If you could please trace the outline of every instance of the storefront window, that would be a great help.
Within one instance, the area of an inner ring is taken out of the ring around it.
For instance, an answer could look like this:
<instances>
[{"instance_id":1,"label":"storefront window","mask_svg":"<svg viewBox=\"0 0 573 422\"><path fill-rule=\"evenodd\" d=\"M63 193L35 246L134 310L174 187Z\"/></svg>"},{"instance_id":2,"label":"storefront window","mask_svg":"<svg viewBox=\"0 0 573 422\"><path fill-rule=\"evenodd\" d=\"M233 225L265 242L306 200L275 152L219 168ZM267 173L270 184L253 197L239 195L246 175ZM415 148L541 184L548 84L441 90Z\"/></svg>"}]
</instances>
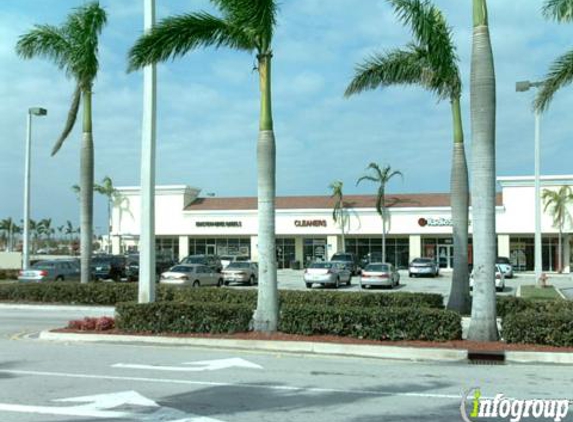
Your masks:
<instances>
[{"instance_id":1,"label":"storefront window","mask_svg":"<svg viewBox=\"0 0 573 422\"><path fill-rule=\"evenodd\" d=\"M386 238L386 261L393 264L398 268L407 268L409 259L409 238ZM382 238L357 238L353 239L345 239L345 251L353 253L360 259L365 259L369 253L376 253L381 254L382 250Z\"/></svg>"},{"instance_id":2,"label":"storefront window","mask_svg":"<svg viewBox=\"0 0 573 422\"><path fill-rule=\"evenodd\" d=\"M327 261L327 255L326 251L327 245L327 238L305 238L303 241L303 249L304 263L307 267L311 262L318 261Z\"/></svg>"},{"instance_id":3,"label":"storefront window","mask_svg":"<svg viewBox=\"0 0 573 422\"><path fill-rule=\"evenodd\" d=\"M189 238L189 255L202 254L214 254L221 255L244 256L251 256L250 249L250 238L196 238L198 239Z\"/></svg>"},{"instance_id":4,"label":"storefront window","mask_svg":"<svg viewBox=\"0 0 573 422\"><path fill-rule=\"evenodd\" d=\"M165 257L170 258L168 259L179 261L179 241L178 237L174 238L174 237L165 238L161 237L156 237L156 254Z\"/></svg>"},{"instance_id":5,"label":"storefront window","mask_svg":"<svg viewBox=\"0 0 573 422\"><path fill-rule=\"evenodd\" d=\"M295 238L276 238L277 261L277 265L279 269L290 268L291 262L295 260Z\"/></svg>"}]
</instances>

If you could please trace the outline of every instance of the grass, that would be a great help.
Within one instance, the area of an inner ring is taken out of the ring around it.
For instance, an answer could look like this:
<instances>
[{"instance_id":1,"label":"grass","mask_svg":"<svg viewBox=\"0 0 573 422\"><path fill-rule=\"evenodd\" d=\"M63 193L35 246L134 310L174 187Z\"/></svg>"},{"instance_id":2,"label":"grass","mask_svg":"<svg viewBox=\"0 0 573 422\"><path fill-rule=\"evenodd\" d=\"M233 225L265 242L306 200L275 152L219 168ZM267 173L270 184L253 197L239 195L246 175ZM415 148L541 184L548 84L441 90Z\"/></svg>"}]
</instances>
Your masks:
<instances>
[{"instance_id":1,"label":"grass","mask_svg":"<svg viewBox=\"0 0 573 422\"><path fill-rule=\"evenodd\" d=\"M526 299L547 300L558 300L562 299L562 298L553 286L548 286L543 288L533 285L522 285L521 288L521 297Z\"/></svg>"},{"instance_id":2,"label":"grass","mask_svg":"<svg viewBox=\"0 0 573 422\"><path fill-rule=\"evenodd\" d=\"M15 280L0 280L0 285L7 284L11 284L16 283L19 281Z\"/></svg>"}]
</instances>

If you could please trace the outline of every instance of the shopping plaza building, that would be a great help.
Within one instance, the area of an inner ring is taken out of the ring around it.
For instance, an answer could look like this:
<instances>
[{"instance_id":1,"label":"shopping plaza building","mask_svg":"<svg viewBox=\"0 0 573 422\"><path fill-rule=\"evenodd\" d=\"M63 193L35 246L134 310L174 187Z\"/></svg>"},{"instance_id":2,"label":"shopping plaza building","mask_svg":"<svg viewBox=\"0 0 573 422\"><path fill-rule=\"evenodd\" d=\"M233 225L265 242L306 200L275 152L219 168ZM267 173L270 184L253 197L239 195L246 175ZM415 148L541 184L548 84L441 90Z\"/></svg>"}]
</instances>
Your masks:
<instances>
[{"instance_id":1,"label":"shopping plaza building","mask_svg":"<svg viewBox=\"0 0 573 422\"><path fill-rule=\"evenodd\" d=\"M257 244L257 197L201 197L199 189L184 185L156 187L155 207L157 252L181 259L190 254L245 255L256 261L258 257ZM389 211L386 240L387 260L402 268L407 266L409 261L417 257L437 257L442 268L447 270L453 266L452 220L449 193L421 193L417 194L386 194L386 201ZM279 268L289 268L295 260L304 265L314 260L326 260L342 249L341 227L333 220L332 212L335 201L329 196L293 196L276 198L276 247ZM534 177L498 177L498 191L496 205L497 256L510 257L516 271L532 271L534 263ZM349 195L345 197L348 219L345 229L345 249L362 257L371 252L380 252L382 248L382 221L375 208L376 197L372 195ZM140 191L138 187L118 188L119 194L112 211L112 249L115 254L137 249L140 227ZM542 263L544 271L557 271L559 230L554 226L552 215L542 206ZM562 186L573 185L573 176L541 176L541 189L557 190ZM563 270L569 273L571 252L569 233L570 227L565 225L563 240ZM470 240L469 251L471 263L471 212L470 208Z\"/></svg>"}]
</instances>

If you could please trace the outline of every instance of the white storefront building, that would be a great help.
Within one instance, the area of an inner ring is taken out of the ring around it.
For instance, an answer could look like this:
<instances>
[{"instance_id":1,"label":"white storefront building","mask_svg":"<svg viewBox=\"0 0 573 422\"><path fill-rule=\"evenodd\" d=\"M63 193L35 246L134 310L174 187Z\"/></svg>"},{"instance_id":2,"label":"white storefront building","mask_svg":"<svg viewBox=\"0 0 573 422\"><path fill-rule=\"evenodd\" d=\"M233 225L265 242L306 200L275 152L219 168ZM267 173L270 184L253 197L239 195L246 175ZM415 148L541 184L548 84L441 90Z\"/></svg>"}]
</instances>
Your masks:
<instances>
[{"instance_id":1,"label":"white storefront building","mask_svg":"<svg viewBox=\"0 0 573 422\"><path fill-rule=\"evenodd\" d=\"M183 185L156 187L156 243L158 252L180 259L190 254L248 255L257 261L257 197L221 198L201 197L199 189ZM438 257L442 268L451 268L453 264L451 213L448 194L387 194L386 199L390 212L386 245L388 261L400 267L406 266L411 259L422 256ZM277 257L280 268L288 268L294 260L303 265L312 260L327 259L342 248L341 227L334 222L332 216L333 200L328 196L298 196L294 197L278 197L276 203L276 223ZM534 255L534 190L532 177L498 177L499 188L496 210L497 246L498 256L509 257L517 271L533 271ZM345 232L346 250L362 257L368 253L381 251L382 221L375 209L375 195L349 195L345 197L349 217ZM115 254L137 249L140 227L140 191L138 187L118 188L119 194L112 211L112 250ZM542 254L544 271L557 271L558 253L558 231L549 212L542 214ZM562 185L573 186L573 175L560 176L541 176L541 189L558 190ZM569 226L565 225L563 240L563 271L569 272L570 254ZM471 213L470 209L470 263L471 259Z\"/></svg>"}]
</instances>

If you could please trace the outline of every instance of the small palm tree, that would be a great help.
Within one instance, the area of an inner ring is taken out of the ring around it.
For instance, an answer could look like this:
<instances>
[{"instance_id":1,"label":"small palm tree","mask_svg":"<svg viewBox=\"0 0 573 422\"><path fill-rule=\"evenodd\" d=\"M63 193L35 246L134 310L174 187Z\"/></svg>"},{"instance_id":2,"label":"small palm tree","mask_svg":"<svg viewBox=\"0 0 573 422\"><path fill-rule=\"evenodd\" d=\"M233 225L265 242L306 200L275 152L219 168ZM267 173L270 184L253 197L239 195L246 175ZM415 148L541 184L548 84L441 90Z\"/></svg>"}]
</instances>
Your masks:
<instances>
[{"instance_id":1,"label":"small palm tree","mask_svg":"<svg viewBox=\"0 0 573 422\"><path fill-rule=\"evenodd\" d=\"M107 205L108 227L108 248L111 243L111 215L112 203L117 199L119 195L119 191L113 186L113 181L109 176L105 176L102 180L102 184L95 184L94 187L95 192L105 196L107 199Z\"/></svg>"},{"instance_id":2,"label":"small palm tree","mask_svg":"<svg viewBox=\"0 0 573 422\"><path fill-rule=\"evenodd\" d=\"M449 100L453 119L453 148L450 186L453 227L454 253L454 268L448 307L463 313L469 312L470 304L468 262L468 245L469 193L468 170L465 152L460 100L462 87L456 50L450 29L441 11L428 0L388 0L393 7L398 18L404 24L410 26L414 40L404 48L372 56L357 67L355 76L344 93L347 97L365 91L395 85L417 85L436 95L439 100Z\"/></svg>"},{"instance_id":3,"label":"small palm tree","mask_svg":"<svg viewBox=\"0 0 573 422\"><path fill-rule=\"evenodd\" d=\"M332 216L334 221L338 224L341 230L341 234L342 244L341 251L345 253L345 230L348 220L348 214L346 209L344 200L343 195L343 181L333 181L329 186L332 192L331 197L335 200L334 204Z\"/></svg>"},{"instance_id":4,"label":"small palm tree","mask_svg":"<svg viewBox=\"0 0 573 422\"><path fill-rule=\"evenodd\" d=\"M39 56L53 61L60 69L64 70L67 77L74 79L76 86L65 126L52 151L52 155L56 154L74 127L81 101L83 99L83 135L80 154L81 188L80 214L81 228L81 283L87 283L90 279L91 269L93 218L94 152L92 126L92 91L99 67L98 54L98 39L107 20L106 14L97 1L79 7L69 14L64 24L58 27L50 25L37 25L29 32L21 36L17 44L17 53L26 60Z\"/></svg>"},{"instance_id":5,"label":"small palm tree","mask_svg":"<svg viewBox=\"0 0 573 422\"><path fill-rule=\"evenodd\" d=\"M489 30L486 0L473 0L473 26L470 97L471 103L472 145L472 197L474 277L471 320L467 338L476 341L496 341L499 336L496 315L495 266L496 250L495 207L496 192L495 149L495 117L496 107L494 62Z\"/></svg>"},{"instance_id":6,"label":"small palm tree","mask_svg":"<svg viewBox=\"0 0 573 422\"><path fill-rule=\"evenodd\" d=\"M562 242L563 230L566 224L571 222L571 216L568 207L573 201L573 192L569 186L563 186L557 191L545 189L542 194L542 199L544 203L544 211L550 210L553 220L553 226L559 229L558 248L558 270L561 274L563 267L563 253Z\"/></svg>"},{"instance_id":7,"label":"small palm tree","mask_svg":"<svg viewBox=\"0 0 573 422\"><path fill-rule=\"evenodd\" d=\"M278 302L275 227L275 199L276 151L271 106L271 76L272 40L276 21L277 7L276 0L210 0L221 13L221 17L205 12L190 13L164 19L138 40L129 53L129 69L134 70L173 58L182 56L193 50L204 47L227 47L248 52L256 52L260 91L260 110L259 135L257 144L258 182L258 211L259 279L258 302L253 319L255 331L275 332L278 324Z\"/></svg>"},{"instance_id":8,"label":"small palm tree","mask_svg":"<svg viewBox=\"0 0 573 422\"><path fill-rule=\"evenodd\" d=\"M557 91L573 82L573 49L557 58L551 65L535 100L535 107L537 111L543 111L547 109L554 96ZM543 9L543 15L548 19L552 19L560 23L567 22L573 22L573 0L546 0Z\"/></svg>"},{"instance_id":9,"label":"small palm tree","mask_svg":"<svg viewBox=\"0 0 573 422\"><path fill-rule=\"evenodd\" d=\"M399 175L403 180L403 176L401 172L397 170L393 171L389 165L387 165L382 168L376 163L373 162L368 165L367 170L373 170L374 176L368 175L364 175L358 179L356 185L360 184L364 180L370 181L378 185L376 201L376 209L382 220L382 262L386 262L386 235L387 231L386 227L386 223L389 217L386 205L385 198L386 186L393 177Z\"/></svg>"}]
</instances>

